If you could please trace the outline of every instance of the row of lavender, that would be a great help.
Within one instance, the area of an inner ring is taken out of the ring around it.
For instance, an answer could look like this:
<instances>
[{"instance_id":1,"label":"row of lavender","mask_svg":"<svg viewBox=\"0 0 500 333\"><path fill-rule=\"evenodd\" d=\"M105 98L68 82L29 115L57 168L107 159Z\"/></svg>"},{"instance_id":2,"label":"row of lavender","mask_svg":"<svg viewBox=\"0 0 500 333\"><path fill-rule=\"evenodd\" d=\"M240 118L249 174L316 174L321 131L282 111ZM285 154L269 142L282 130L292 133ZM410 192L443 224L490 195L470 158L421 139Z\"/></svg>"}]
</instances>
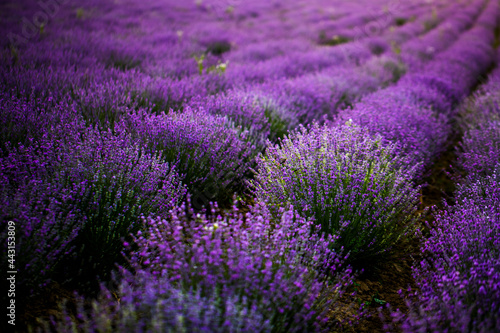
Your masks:
<instances>
[{"instance_id":1,"label":"row of lavender","mask_svg":"<svg viewBox=\"0 0 500 333\"><path fill-rule=\"evenodd\" d=\"M499 111L500 71L498 67L490 76L488 82L479 89L460 109L461 123L464 134L461 145L457 148L459 169L466 175L458 180L454 205L447 205L431 227L431 235L421 250L428 254L426 259L414 268L414 274L421 291L409 304L412 312L407 316L396 315L397 319L402 321L404 332L419 332L424 331L443 332L447 331L490 332L497 330L500 325L498 314L500 310L500 209L500 134Z\"/></svg>"},{"instance_id":2,"label":"row of lavender","mask_svg":"<svg viewBox=\"0 0 500 333\"><path fill-rule=\"evenodd\" d=\"M217 95L207 103L203 97L228 89L229 70L216 63L212 71L197 71L192 58L186 68L193 73L179 80L143 75L152 68L132 69L135 58L120 58L123 54L135 56L132 52L111 52L115 70L101 63L99 49L84 50L74 38L90 39L80 28L55 34L67 49L55 47L50 35L43 38L37 46L12 48L8 66L2 68L1 81L12 90L2 92L2 155L1 160L2 218L22 226L22 235L18 235L18 267L23 267L20 290L33 291L56 276L75 280L82 290L81 280L93 281L97 273L105 281L116 261L123 264L119 306L106 289L89 318L82 309L76 321L69 316L54 324L62 332L78 325L86 331L113 329L128 331L174 330L187 331L201 327L208 331L224 328L228 331L312 331L338 325L341 315L329 313L336 298L341 296L351 273L345 262L373 259L387 251L400 237L414 233L418 191L411 181L421 169L412 166L424 156L427 164L442 148L443 138L433 146L440 125L445 128L453 106L465 95L475 79L491 62L492 32L497 25L498 9L494 2L475 1L468 7L455 6L456 13L442 32L449 42L433 62L432 57L422 56L409 68L424 68L423 74L410 73L399 84L371 95L353 109L340 111L339 126L332 128L315 125L293 131L276 147L268 142L266 154L259 157L255 179L248 182L250 167L269 135L255 135L260 126L275 126L277 139L293 127L283 122L292 106L300 112L304 107L299 103L283 105L264 95L258 101L266 106L254 111L254 103L242 104L259 120L246 124L227 122L228 110L235 114L230 95ZM442 119L425 137L415 156L406 157L418 131L407 132L373 117L365 124L355 117L376 104L386 118L396 106L381 107L375 103L388 97L400 99L396 107L406 111L405 128L414 128L421 111L425 120ZM214 210L207 217L190 212L190 206L199 208L210 200L229 202L233 193L250 185L260 202L246 216L238 215L236 207L223 218ZM128 264L121 260L122 238L135 233L136 239L129 239ZM303 59L306 71L319 71L314 57ZM194 97L195 88L201 88L199 101L185 102L185 88ZM331 69L312 78L320 85L334 73ZM154 83L161 95L147 86L137 89L135 79ZM279 99L284 101L308 94L298 89ZM465 74L463 85L455 89L456 69ZM431 33L426 37L437 49L442 41ZM176 208L189 191L192 197L189 205ZM471 54L466 46L472 39L478 45ZM444 68L439 65L454 60L458 67ZM456 51L476 59L455 59ZM281 82L272 77L264 91ZM50 46L52 54L40 52L42 46ZM169 104L173 93L178 94L177 103ZM301 71L277 76L305 75ZM430 77L437 68L441 79ZM175 106L177 112L159 113ZM172 92L172 81L181 92ZM431 30L424 28L413 37ZM139 216L149 216L142 223Z\"/></svg>"},{"instance_id":3,"label":"row of lavender","mask_svg":"<svg viewBox=\"0 0 500 333\"><path fill-rule=\"evenodd\" d=\"M419 299L411 305L415 311L408 317L401 317L404 330L410 332L454 330L458 331L489 332L498 327L499 282L498 271L498 218L499 214L498 197L498 103L495 95L499 80L494 75L485 90L489 94L480 98L466 116L464 122L468 130L465 134L461 164L469 177L456 193L458 203L437 220L437 229L432 228L432 237L426 242L424 250L433 258L416 269L416 277L422 289ZM355 244L365 252L381 250L377 246L391 242L390 236L399 236L390 219L383 220L384 233L376 235L377 224L358 226L370 213L387 218L383 208L403 208L403 215L410 212L400 202L412 203L409 187L400 180L376 189L365 180L372 175L382 174L384 182L399 178L387 172L388 159L379 158L384 155L366 143L366 137L357 138L340 127L333 131L316 127L309 130L304 130L286 139L279 148L268 147L267 156L259 161L261 168L258 196L263 200L271 198L272 204L277 206L290 200L321 225L323 231L340 230L341 243L350 245L351 254L357 254ZM458 42L426 67L421 74L411 75L396 86L367 97L354 108L341 114L337 122L360 123L374 135L383 134L385 140L403 144L403 156L410 156L411 166L423 160L428 164L445 146L451 129L449 125L454 109L494 61L493 48L495 37L493 32L498 25L499 11L498 4L492 1L479 19L475 27L461 36ZM397 204L378 195L377 210L359 197L391 188L395 184L400 184L398 192L404 199ZM416 147L411 142L425 144L426 140L413 140L409 128L416 128L419 135L428 135L432 145ZM351 189L339 191L346 178L357 171L356 177L346 186ZM341 155L347 151L352 159L361 158L365 164L358 162L361 167ZM416 117L425 117L427 112L429 118L422 125ZM377 158L377 162L366 152L372 152ZM407 111L401 115L395 114L395 110ZM392 160L392 164L398 166L399 160ZM339 225L331 225L332 221L339 221ZM477 44L470 50L471 41ZM401 132L401 124L407 124ZM368 234L374 239L362 237ZM436 117L442 120L436 123ZM415 158L409 152L415 152ZM397 121L390 121L395 116Z\"/></svg>"},{"instance_id":4,"label":"row of lavender","mask_svg":"<svg viewBox=\"0 0 500 333\"><path fill-rule=\"evenodd\" d=\"M473 27L461 35L457 41L448 49L439 55L431 62L402 79L398 84L363 98L354 108L346 110L340 113L336 121L342 123L350 119L355 123L368 128L371 133L383 133L387 140L403 143L405 152L412 160L411 165L421 163L424 168L446 147L446 142L450 133L450 120L454 116L453 111L459 101L465 97L477 82L478 76L485 72L492 64L494 60L493 50L492 46L495 40L494 30L498 23L498 5L494 2L490 2Z\"/></svg>"},{"instance_id":5,"label":"row of lavender","mask_svg":"<svg viewBox=\"0 0 500 333\"><path fill-rule=\"evenodd\" d=\"M461 108L462 127L465 132L463 142L459 150L459 167L467 176L457 184L455 205L446 207L444 212L437 217L434 225L430 225L431 237L425 241L422 251L427 255L427 259L414 268L414 275L421 289L409 303L410 313L407 317L396 311L395 317L405 332L446 332L450 331L487 332L495 331L499 325L498 316L500 297L498 219L499 215L498 196L498 110L498 69L484 88ZM364 122L371 132L385 132L387 139L410 143L405 149L408 153L415 152L417 156L414 161L427 161L446 146L446 139L450 132L449 120L457 115L453 109L477 82L480 74L485 72L494 60L491 46L496 42L493 32L498 25L498 4L493 2L479 20L477 26L461 37L463 44L459 42L441 55L420 74L407 77L387 94L381 93L367 98L359 107L340 116L344 120L349 118ZM400 115L395 114L394 99L402 102L399 109L405 111ZM421 137L414 141L415 136L410 129L416 129ZM399 120L391 126L393 117ZM445 98L435 96L436 91ZM431 112L422 111L429 107ZM387 112L380 112L386 107Z\"/></svg>"}]
</instances>

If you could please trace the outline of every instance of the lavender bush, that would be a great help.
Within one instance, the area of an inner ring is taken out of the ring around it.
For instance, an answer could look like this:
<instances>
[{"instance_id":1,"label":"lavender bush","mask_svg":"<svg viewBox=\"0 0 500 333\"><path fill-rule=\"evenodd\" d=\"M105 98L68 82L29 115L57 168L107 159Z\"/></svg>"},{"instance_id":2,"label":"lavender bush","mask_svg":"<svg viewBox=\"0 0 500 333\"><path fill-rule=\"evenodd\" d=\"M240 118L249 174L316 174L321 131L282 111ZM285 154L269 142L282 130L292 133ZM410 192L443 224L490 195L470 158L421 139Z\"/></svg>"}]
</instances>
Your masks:
<instances>
[{"instance_id":1,"label":"lavender bush","mask_svg":"<svg viewBox=\"0 0 500 333\"><path fill-rule=\"evenodd\" d=\"M78 210L85 221L74 244L78 249L77 258L70 261L78 267L83 275L96 276L106 279L115 262L120 260L123 240L141 229L141 225L136 222L139 217L165 213L177 205L186 192L180 183L178 174L169 164L164 162L161 156L148 154L132 142L127 133L96 133L90 130L84 140L73 149L69 162L61 176L60 182L72 183L76 181L86 182L81 190L80 197L71 204ZM70 274L74 276L73 267Z\"/></svg>"},{"instance_id":2,"label":"lavender bush","mask_svg":"<svg viewBox=\"0 0 500 333\"><path fill-rule=\"evenodd\" d=\"M71 243L76 237L81 228L81 221L79 213L74 207L68 207L65 203L76 199L82 184L76 183L65 186L40 177L40 169L44 169L45 161L41 160L45 153L50 153L50 149L44 151L43 147L38 149L35 145L26 146L18 145L15 151L10 151L9 155L0 159L0 239L2 243L2 248L7 254L7 245L15 244L15 265L20 273L15 282L19 290L18 297L22 299L36 292L54 277L57 264L73 251ZM14 235L8 233L9 226L14 227L16 231ZM4 261L1 268L7 270L8 261ZM9 236L15 237L15 242L7 241Z\"/></svg>"},{"instance_id":3,"label":"lavender bush","mask_svg":"<svg viewBox=\"0 0 500 333\"><path fill-rule=\"evenodd\" d=\"M331 128L315 124L308 129L303 127L293 132L282 140L279 145L268 147L265 154L258 157L255 181L251 183L255 188L255 194L259 201L266 202L274 214L284 205L291 203L306 217L314 220L320 232L338 237L335 247L343 246L350 254L351 259L373 258L387 250L404 235L410 237L415 227L416 218L411 215L415 212L418 201L418 189L410 182L417 168L407 165L406 159L398 156L399 149L393 144L383 144L380 136L372 137L364 130L349 122L346 126Z\"/></svg>"},{"instance_id":4,"label":"lavender bush","mask_svg":"<svg viewBox=\"0 0 500 333\"><path fill-rule=\"evenodd\" d=\"M77 318L71 317L67 310L63 308L64 317L50 323L46 322L40 330L47 332L71 332L75 330L82 332L109 331L136 332L192 332L196 331L211 332L271 332L269 324L258 311L256 306L250 306L245 299L241 299L237 296L224 300L220 298L216 291L206 296L201 296L199 292L187 291L172 285L168 279L155 277L150 272L140 271L134 276L127 272L122 273L126 276L116 292L120 295L120 302L117 301L109 290L103 289L98 299L92 303L92 312L88 313L84 306L84 299L79 301Z\"/></svg>"},{"instance_id":5,"label":"lavender bush","mask_svg":"<svg viewBox=\"0 0 500 333\"><path fill-rule=\"evenodd\" d=\"M176 205L185 192L179 181L176 172L158 156L149 155L133 144L126 133L101 132L89 128L69 135L65 142L51 138L28 146L13 147L6 158L2 159L2 223L5 228L8 220L13 220L25 234L18 237L17 251L26 263L19 266L22 270L32 274L30 285L34 286L51 277L46 273L57 269L56 264L60 261L72 280L83 272L92 278L99 274L104 279L114 267L114 263L121 258L122 240L140 229L140 224L134 223L139 216L165 212Z\"/></svg>"},{"instance_id":6,"label":"lavender bush","mask_svg":"<svg viewBox=\"0 0 500 333\"><path fill-rule=\"evenodd\" d=\"M433 157L441 152L448 137L450 127L445 116L437 114L431 109L417 104L418 98L410 92L418 88L418 84L409 89L405 87L400 87L373 94L358 104L353 109L342 112L335 120L334 124L340 124L349 119L360 126L367 128L373 135L381 135L384 142L398 144L403 150L403 154L415 164L420 165L414 176L422 174L423 168L431 162ZM430 94L422 97L426 100ZM426 93L423 89L418 90Z\"/></svg>"},{"instance_id":7,"label":"lavender bush","mask_svg":"<svg viewBox=\"0 0 500 333\"><path fill-rule=\"evenodd\" d=\"M151 154L161 153L163 159L170 163L175 165L193 197L193 203L199 207L206 205L211 201L217 201L221 203L228 203L234 192L242 187L242 180L247 173L255 152L255 147L246 138L248 131L240 131L232 126L224 117L210 115L202 109L195 110L189 108L183 112L157 115L140 114L140 113L130 115L125 126L132 132L135 137L148 147Z\"/></svg>"},{"instance_id":8,"label":"lavender bush","mask_svg":"<svg viewBox=\"0 0 500 333\"><path fill-rule=\"evenodd\" d=\"M196 108L202 108L211 114L226 116L236 127L241 126L243 130L248 131L248 139L257 147L262 151L265 147L267 138L274 143L279 138L283 137L289 129L297 125L297 121L285 105L284 98L279 98L279 96L272 96L273 89L267 89L268 87L256 87L251 91L241 90L230 90L224 93L206 98L197 98L192 101L191 105Z\"/></svg>"},{"instance_id":9,"label":"lavender bush","mask_svg":"<svg viewBox=\"0 0 500 333\"><path fill-rule=\"evenodd\" d=\"M499 72L497 68L492 74L487 83L482 87L480 91L465 102L460 109L459 113L461 117L460 125L464 131L462 142L457 146L458 164L459 169L467 174L481 178L492 173L496 165L500 159L500 124L498 100L499 85L498 87Z\"/></svg>"},{"instance_id":10,"label":"lavender bush","mask_svg":"<svg viewBox=\"0 0 500 333\"><path fill-rule=\"evenodd\" d=\"M0 95L0 125L2 129L0 136L0 149L4 155L7 151L7 147L8 143L15 146L18 144L25 146L30 144L33 140L37 141L51 131L53 127L65 123L71 123L75 117L76 112L67 101L60 101L54 100L51 96L35 97L35 91L31 91L27 96L17 96L12 92Z\"/></svg>"}]
</instances>

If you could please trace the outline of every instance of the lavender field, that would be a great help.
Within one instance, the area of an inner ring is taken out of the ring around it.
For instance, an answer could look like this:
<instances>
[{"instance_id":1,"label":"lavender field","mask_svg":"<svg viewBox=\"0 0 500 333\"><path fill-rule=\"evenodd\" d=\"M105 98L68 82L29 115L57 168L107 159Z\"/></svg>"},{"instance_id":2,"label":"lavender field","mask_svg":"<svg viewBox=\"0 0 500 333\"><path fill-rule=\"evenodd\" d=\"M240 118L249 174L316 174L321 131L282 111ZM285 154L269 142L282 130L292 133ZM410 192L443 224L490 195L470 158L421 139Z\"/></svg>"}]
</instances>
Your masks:
<instances>
[{"instance_id":1,"label":"lavender field","mask_svg":"<svg viewBox=\"0 0 500 333\"><path fill-rule=\"evenodd\" d=\"M500 1L490 0L89 0L24 0L0 2L0 230L3 316L1 332L500 332L500 48Z\"/></svg>"}]
</instances>

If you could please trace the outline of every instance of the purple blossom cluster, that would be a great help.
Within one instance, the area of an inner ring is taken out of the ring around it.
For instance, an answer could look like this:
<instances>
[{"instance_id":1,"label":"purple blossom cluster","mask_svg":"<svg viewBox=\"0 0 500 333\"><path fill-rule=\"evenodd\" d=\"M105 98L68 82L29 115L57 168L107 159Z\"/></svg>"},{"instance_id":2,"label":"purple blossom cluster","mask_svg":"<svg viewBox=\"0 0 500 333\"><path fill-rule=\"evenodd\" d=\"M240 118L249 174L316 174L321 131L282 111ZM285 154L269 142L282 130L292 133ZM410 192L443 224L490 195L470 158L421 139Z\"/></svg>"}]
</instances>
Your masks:
<instances>
[{"instance_id":1,"label":"purple blossom cluster","mask_svg":"<svg viewBox=\"0 0 500 333\"><path fill-rule=\"evenodd\" d=\"M237 296L221 299L216 291L210 294L203 296L198 292L184 290L171 284L167 279L154 277L150 273L141 271L134 276L127 272L123 272L124 277L119 287L120 303L108 289L103 289L97 300L93 302L93 311L89 314L85 311L83 298L79 303L78 310L77 324L66 310L65 317L59 320L44 324L43 332L71 332L76 329L81 332L91 332L113 330L124 332L150 332L154 331L187 332L199 331L208 332L264 332L271 331L271 326L261 313L245 299L241 299Z\"/></svg>"},{"instance_id":2,"label":"purple blossom cluster","mask_svg":"<svg viewBox=\"0 0 500 333\"><path fill-rule=\"evenodd\" d=\"M420 291L417 298L409 304L411 311L406 317L396 312L396 317L402 320L403 332L418 332L430 330L434 332L462 331L475 332L494 332L500 324L498 314L500 307L500 190L498 173L500 169L498 165L491 175L474 180L469 179L467 183L459 186L455 194L457 202L454 206L446 206L444 211L439 215L431 228L431 234L421 249L427 254L427 259L413 268L414 277L418 282Z\"/></svg>"},{"instance_id":3,"label":"purple blossom cluster","mask_svg":"<svg viewBox=\"0 0 500 333\"><path fill-rule=\"evenodd\" d=\"M195 215L184 205L171 212L166 219L158 218L145 219L145 230L137 236L134 242L138 248L131 254L130 262L135 274L125 270L121 272L123 276L117 290L119 303L110 296L111 292L104 289L90 316L76 327L87 332L114 329L122 331L149 332L157 330L227 332L265 332L269 331L284 332L323 331L340 323L327 317L333 303L342 294L352 272L343 265L344 259L343 255L328 248L334 240L331 236L325 238L311 231L312 223L301 217L293 210L285 210L280 212L280 223L274 223L274 218L264 206L255 206L250 213L242 215L235 212L225 218L212 212L212 219L200 214ZM59 332L70 331L75 322L67 321L59 324Z\"/></svg>"},{"instance_id":4,"label":"purple blossom cluster","mask_svg":"<svg viewBox=\"0 0 500 333\"><path fill-rule=\"evenodd\" d=\"M7 150L8 143L19 143L25 145L29 145L31 140L38 140L45 136L52 128L65 124L72 123L75 117L76 111L68 101L59 101L51 96L38 96L36 91L33 89L27 93L4 92L0 93L0 125L2 129L0 136L0 145L1 155L5 155Z\"/></svg>"},{"instance_id":5,"label":"purple blossom cluster","mask_svg":"<svg viewBox=\"0 0 500 333\"><path fill-rule=\"evenodd\" d=\"M471 176L479 175L480 177L490 175L496 167L500 160L500 113L499 109L500 75L500 70L497 68L492 72L487 81L474 96L469 99L468 103L464 103L460 110L461 122L461 126L464 131L463 139L460 145L457 149L459 167L462 171Z\"/></svg>"},{"instance_id":6,"label":"purple blossom cluster","mask_svg":"<svg viewBox=\"0 0 500 333\"><path fill-rule=\"evenodd\" d=\"M489 122L483 123L476 128L468 130L464 136L461 146L463 150L459 152L459 162L461 167L466 173L476 175L478 174L483 175L491 174L500 160L500 122L497 120L492 120Z\"/></svg>"},{"instance_id":7,"label":"purple blossom cluster","mask_svg":"<svg viewBox=\"0 0 500 333\"><path fill-rule=\"evenodd\" d=\"M241 130L248 132L246 140L254 144L258 151L263 151L266 146L266 139L274 142L285 135L288 130L297 126L298 120L286 106L284 99L269 93L269 90L264 87L254 86L251 90L247 89L232 89L220 94L214 95L207 98L200 98L192 100L190 104L195 108L201 108L212 114L222 116L228 118L228 123L232 123L236 127L241 126Z\"/></svg>"}]
</instances>

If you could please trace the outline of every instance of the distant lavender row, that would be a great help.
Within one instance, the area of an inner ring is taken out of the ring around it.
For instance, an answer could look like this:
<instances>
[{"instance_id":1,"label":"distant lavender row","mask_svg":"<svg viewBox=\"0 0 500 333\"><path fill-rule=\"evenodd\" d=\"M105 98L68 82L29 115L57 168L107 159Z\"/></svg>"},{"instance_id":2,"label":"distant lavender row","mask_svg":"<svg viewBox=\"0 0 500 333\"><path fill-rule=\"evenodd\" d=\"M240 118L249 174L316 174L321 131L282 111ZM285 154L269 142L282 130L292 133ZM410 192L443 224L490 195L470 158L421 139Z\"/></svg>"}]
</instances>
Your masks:
<instances>
[{"instance_id":1,"label":"distant lavender row","mask_svg":"<svg viewBox=\"0 0 500 333\"><path fill-rule=\"evenodd\" d=\"M339 45L327 48L309 45L306 52L302 47L297 48L297 42L293 40L292 49L282 49L288 44L281 44L280 49L264 43L259 46L260 53L265 52L267 55L265 59L256 63L251 70L243 63L231 65L227 72L231 81L252 83L300 75L324 69L329 67L338 69L342 66L352 67L367 62L375 55L390 51L391 45L391 40L384 40L385 30L372 33L359 31L351 33L356 37L352 41L346 37L336 37L347 39ZM416 28L411 30L404 36L409 39L435 28L441 18L442 19L462 6L456 5L439 15L429 17L410 24ZM425 25L429 20L437 22L435 24ZM231 61L233 52L229 52L227 58ZM393 14L389 13L390 17L393 18ZM397 27L396 32L402 27ZM336 32L331 32L335 36Z\"/></svg>"},{"instance_id":2,"label":"distant lavender row","mask_svg":"<svg viewBox=\"0 0 500 333\"><path fill-rule=\"evenodd\" d=\"M177 71L184 67L179 63L186 62L186 73L194 74L196 70L196 65L193 57L178 59L185 52L199 52L199 46L192 45L183 38L176 39L164 46L147 49L140 45L129 44L130 52L123 48L124 44L108 37L87 34L80 31L81 27L77 25L76 27L62 33L66 41L71 43L71 51L72 57L68 57L66 52L54 50L48 41L39 45L34 49L18 50L18 62L27 59L36 59L39 67L42 63L60 66L64 63L83 65L87 63L93 73L96 62L104 62L106 67L115 67L129 70L137 66L141 67L145 60L141 54L153 54L160 51L163 58L172 53L172 45L178 54L171 59ZM105 96L100 96L100 86L103 84L119 90L113 93L125 95L129 93L133 96L138 95L142 100L146 99L156 104L154 108L167 111L171 108L177 109L182 107L184 101L197 95L206 96L226 89L235 83L231 83L232 63L225 78L215 75L192 75L188 78L183 79L173 78L158 78L154 72L152 77L136 72L134 78L138 83L128 84L120 90L120 81L104 76L95 81L96 88L90 88L96 92L91 95L87 93L82 103L86 103L91 98L96 99L110 98ZM340 90L334 98L334 104L344 105L346 97L348 103L361 93L366 93L375 89L377 83L382 83L392 79L392 71L396 70L397 76L398 66L391 65L392 60L383 60L379 64L375 61L376 66L370 65L367 73L361 73L367 78L363 80L352 80L340 84L344 86L359 86L353 92ZM305 67L303 69L307 70L308 64L318 65L321 61L311 54L312 58L308 57L303 58ZM205 70L216 64L217 57L209 54L204 64ZM87 28L94 26L98 28L102 23L98 20L92 21L92 15L89 18L85 17L85 23ZM30 81L21 84L27 91L35 83ZM307 119L315 119L315 114L309 115L301 109L301 114L306 114ZM379 81L368 78L374 73L380 76ZM168 72L165 61L161 68L161 72ZM46 54L40 54L40 49L51 50ZM61 54L54 63L54 52ZM111 118L118 117L122 111L117 111ZM286 98L294 95L294 91L285 94ZM91 105L91 109L101 108L101 105ZM329 57L339 63L340 57ZM123 80L130 81L128 77L121 75ZM115 102L113 107L124 108ZM342 58L345 51L341 51L338 55ZM300 68L296 63L292 58L295 68ZM338 90L336 83L331 89ZM325 53L321 58L325 58L329 53ZM276 68L273 68L272 73L276 73ZM239 81L240 74L235 76ZM75 38L68 38L76 34ZM137 80L137 76L144 78ZM219 47L224 47L223 42ZM125 102L121 105L128 106ZM141 43L148 45L145 41ZM389 66L387 70L383 67ZM169 45L168 49L163 48ZM229 59L232 52L229 52ZM111 102L103 101L108 104ZM143 29L147 29L146 25Z\"/></svg>"},{"instance_id":3,"label":"distant lavender row","mask_svg":"<svg viewBox=\"0 0 500 333\"><path fill-rule=\"evenodd\" d=\"M325 68L313 74L303 75L291 80L287 79L274 81L269 84L264 85L263 90L272 92L281 86L282 92L276 92L276 99L286 101L285 108L291 111L301 124L308 124L314 120L318 120L325 116L330 119L340 110L350 106L363 96L378 89L394 83L405 75L407 64L404 57L405 51L402 57L392 54L392 50L388 50L388 56L374 57L365 60L362 66L350 66L346 64L341 67L337 65ZM423 33L423 36L412 35L409 40L399 46L403 50L407 50L407 43L414 41L419 45L426 45L434 50L436 55L447 48L447 44L441 39L436 39L432 33L426 34L426 31L415 31L415 33ZM468 29L467 25L454 24L454 19L461 20L464 14L462 13L456 18L452 16L443 25L451 25L458 36L463 30ZM470 13L466 13L466 18L473 22L477 12L477 5ZM423 57L418 60L420 67L432 58L433 56ZM449 37L446 42L451 43L457 38Z\"/></svg>"},{"instance_id":4,"label":"distant lavender row","mask_svg":"<svg viewBox=\"0 0 500 333\"><path fill-rule=\"evenodd\" d=\"M476 20L481 13L487 12L486 5L489 1L474 1L470 4L463 7L450 17L429 32L423 39L415 40L401 48L401 52L404 63L408 65L412 69L417 70L421 68L422 59L433 59L436 53L439 53L440 50L445 50L457 40L462 32L473 26Z\"/></svg>"},{"instance_id":5,"label":"distant lavender row","mask_svg":"<svg viewBox=\"0 0 500 333\"><path fill-rule=\"evenodd\" d=\"M266 138L274 141L283 135L287 130L295 128L299 123L308 124L315 120L319 120L324 117L331 118L340 110L350 106L361 97L380 88L398 81L405 73L405 67L397 54L386 57L373 56L371 60L366 60L362 66L345 65L339 67L339 63L310 74L301 75L295 78L290 78L291 73L283 74L283 79L277 79L261 85L252 85L248 88L231 89L213 97L195 99L193 104L197 107L202 107L211 112L228 116L238 124L253 131L256 142L264 143ZM426 45L433 49L433 54L418 59L422 65L445 48L443 41L432 36L425 36L417 45ZM458 25L449 25L456 28L456 34L468 26ZM426 33L425 27L421 22L421 29L415 29L414 33ZM417 36L409 34L410 40L420 40ZM446 42L451 43L454 39L451 35ZM252 75L257 75L254 67L252 67ZM462 20L464 14L460 14L457 19ZM406 42L399 46L404 48ZM450 24L447 20L444 25ZM265 75L270 75L267 70ZM389 48L388 43L385 47Z\"/></svg>"},{"instance_id":6,"label":"distant lavender row","mask_svg":"<svg viewBox=\"0 0 500 333\"><path fill-rule=\"evenodd\" d=\"M412 157L414 163L422 162L425 168L445 147L450 131L450 123L453 108L465 97L481 75L490 67L494 60L493 44L495 39L493 28L497 26L500 10L497 3L493 1L484 10L475 25L469 30L462 34L452 46L418 71L411 73L401 80L397 85L380 91L366 97L352 109L340 113L336 121L339 125L350 119L356 124L367 127L374 134L379 133L390 141L399 142L407 154Z\"/></svg>"}]
</instances>

